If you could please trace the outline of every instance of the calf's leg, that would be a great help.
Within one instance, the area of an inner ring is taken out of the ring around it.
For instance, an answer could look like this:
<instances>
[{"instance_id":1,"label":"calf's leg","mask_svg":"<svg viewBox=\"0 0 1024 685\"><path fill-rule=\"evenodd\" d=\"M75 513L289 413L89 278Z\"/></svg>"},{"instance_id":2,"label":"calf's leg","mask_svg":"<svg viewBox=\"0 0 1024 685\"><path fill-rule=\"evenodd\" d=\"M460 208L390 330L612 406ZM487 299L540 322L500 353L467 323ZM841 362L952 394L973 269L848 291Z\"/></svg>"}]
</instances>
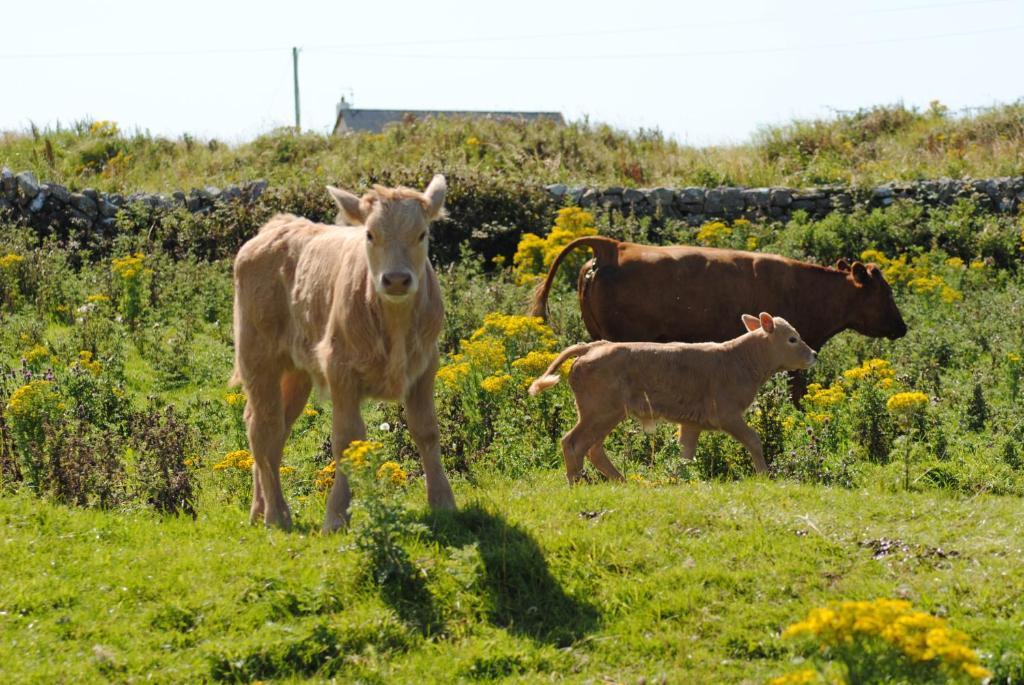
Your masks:
<instances>
[{"instance_id":1,"label":"calf's leg","mask_svg":"<svg viewBox=\"0 0 1024 685\"><path fill-rule=\"evenodd\" d=\"M443 468L440 457L439 431L433 396L436 365L431 365L427 370L410 388L404 403L408 423L411 435L418 448L425 476L428 503L431 508L455 510L456 506L454 495Z\"/></svg>"},{"instance_id":2,"label":"calf's leg","mask_svg":"<svg viewBox=\"0 0 1024 685\"><path fill-rule=\"evenodd\" d=\"M762 446L758 434L743 421L742 416L738 419L722 426L723 430L738 440L750 452L755 470L760 474L768 474L768 468L763 456Z\"/></svg>"},{"instance_id":3,"label":"calf's leg","mask_svg":"<svg viewBox=\"0 0 1024 685\"><path fill-rule=\"evenodd\" d=\"M601 473L612 480L622 480L622 476L607 457L602 444L604 439L625 417L625 411L598 413L591 411L577 402L579 413L578 423L562 438L562 446L567 478L570 484L576 483L582 476L584 455L589 455L592 462Z\"/></svg>"},{"instance_id":4,"label":"calf's leg","mask_svg":"<svg viewBox=\"0 0 1024 685\"><path fill-rule=\"evenodd\" d=\"M254 495L250 516L263 514L266 525L288 530L291 526L291 515L283 496L280 483L280 468L286 436L286 432L279 384L281 375L276 369L261 369L261 376L246 384L247 398L245 417L254 466ZM255 489L261 491L261 496L257 496Z\"/></svg>"},{"instance_id":5,"label":"calf's leg","mask_svg":"<svg viewBox=\"0 0 1024 685\"><path fill-rule=\"evenodd\" d=\"M699 435L702 431L698 427L681 423L678 437L678 441L682 449L682 457L684 461L692 461L695 457Z\"/></svg>"},{"instance_id":6,"label":"calf's leg","mask_svg":"<svg viewBox=\"0 0 1024 685\"><path fill-rule=\"evenodd\" d=\"M597 470L609 480L616 481L622 481L626 480L609 459L604 449L603 442L606 436L602 436L590 449L587 453L587 457Z\"/></svg>"},{"instance_id":7,"label":"calf's leg","mask_svg":"<svg viewBox=\"0 0 1024 685\"><path fill-rule=\"evenodd\" d=\"M348 509L351 499L351 489L341 464L341 456L353 440L364 440L366 436L366 429L359 410L360 397L355 393L349 393L332 387L332 448L336 463L335 478L327 499L325 517L321 532L326 534L333 532L346 525L348 521Z\"/></svg>"}]
</instances>

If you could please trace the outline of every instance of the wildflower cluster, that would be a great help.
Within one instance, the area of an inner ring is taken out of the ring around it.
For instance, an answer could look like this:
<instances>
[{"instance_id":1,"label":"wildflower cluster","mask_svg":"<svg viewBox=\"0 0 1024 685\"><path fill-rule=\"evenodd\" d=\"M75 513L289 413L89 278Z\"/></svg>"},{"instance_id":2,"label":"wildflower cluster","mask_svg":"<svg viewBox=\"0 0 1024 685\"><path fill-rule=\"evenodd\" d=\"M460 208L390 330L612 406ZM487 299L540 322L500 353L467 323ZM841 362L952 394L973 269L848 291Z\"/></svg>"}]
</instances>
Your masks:
<instances>
[{"instance_id":1,"label":"wildflower cluster","mask_svg":"<svg viewBox=\"0 0 1024 685\"><path fill-rule=\"evenodd\" d=\"M232 469L248 470L252 467L254 462L250 453L246 450L236 450L226 454L222 460L211 467L215 471L222 471Z\"/></svg>"},{"instance_id":2,"label":"wildflower cluster","mask_svg":"<svg viewBox=\"0 0 1024 685\"><path fill-rule=\"evenodd\" d=\"M396 486L405 486L407 483L408 475L397 462L391 461L386 461L376 470L376 476L379 481L384 481Z\"/></svg>"},{"instance_id":3,"label":"wildflower cluster","mask_svg":"<svg viewBox=\"0 0 1024 685\"><path fill-rule=\"evenodd\" d=\"M89 129L90 134L101 137L114 137L118 135L120 131L118 124L116 122L105 120L99 120L92 123Z\"/></svg>"},{"instance_id":4,"label":"wildflower cluster","mask_svg":"<svg viewBox=\"0 0 1024 685\"><path fill-rule=\"evenodd\" d=\"M725 245L733 233L733 229L723 222L719 221L714 221L703 224L698 231L696 238L697 242L704 246L719 247Z\"/></svg>"},{"instance_id":5,"label":"wildflower cluster","mask_svg":"<svg viewBox=\"0 0 1024 685\"><path fill-rule=\"evenodd\" d=\"M878 250L870 249L861 253L861 259L866 262L874 262L880 266L886 279L890 284L907 287L912 293L928 296L936 296L948 305L964 299L962 292L951 286L942 275L934 273L932 265L927 254L909 258L905 253L891 259ZM963 260L956 257L945 260L944 265L953 270L963 269ZM976 262L983 267L983 262Z\"/></svg>"},{"instance_id":6,"label":"wildflower cluster","mask_svg":"<svg viewBox=\"0 0 1024 685\"><path fill-rule=\"evenodd\" d=\"M244 407L246 403L246 396L240 392L229 392L224 395L225 402L231 407Z\"/></svg>"},{"instance_id":7,"label":"wildflower cluster","mask_svg":"<svg viewBox=\"0 0 1024 685\"><path fill-rule=\"evenodd\" d=\"M592 214L578 207L567 207L558 211L554 227L545 239L533 233L527 233L522 236L513 259L513 266L517 283L521 284L535 281L541 278L565 246L578 238L597 234ZM585 260L585 255L569 255L570 262L564 270L570 274L575 273Z\"/></svg>"},{"instance_id":8,"label":"wildflower cluster","mask_svg":"<svg viewBox=\"0 0 1024 685\"><path fill-rule=\"evenodd\" d=\"M81 350L79 353L78 360L76 361L76 365L88 371L97 377L102 371L102 365L99 361L95 360L92 352L88 350Z\"/></svg>"},{"instance_id":9,"label":"wildflower cluster","mask_svg":"<svg viewBox=\"0 0 1024 685\"><path fill-rule=\"evenodd\" d=\"M38 362L46 362L50 357L49 350L44 346L40 344L36 344L30 349L25 352L22 356L26 363L30 365L34 365Z\"/></svg>"},{"instance_id":10,"label":"wildflower cluster","mask_svg":"<svg viewBox=\"0 0 1024 685\"><path fill-rule=\"evenodd\" d=\"M902 392L892 395L887 401L886 406L889 411L897 415L911 415L927 406L929 402L928 396L924 393L915 391L909 392Z\"/></svg>"},{"instance_id":11,"label":"wildflower cluster","mask_svg":"<svg viewBox=\"0 0 1024 685\"><path fill-rule=\"evenodd\" d=\"M352 470L358 471L367 467L369 463L369 458L379 452L384 447L381 443L373 441L356 440L351 442L347 448L343 451L341 460L343 464Z\"/></svg>"},{"instance_id":12,"label":"wildflower cluster","mask_svg":"<svg viewBox=\"0 0 1024 685\"><path fill-rule=\"evenodd\" d=\"M24 257L15 253L9 253L0 257L0 270L6 271L12 269L24 261Z\"/></svg>"},{"instance_id":13,"label":"wildflower cluster","mask_svg":"<svg viewBox=\"0 0 1024 685\"><path fill-rule=\"evenodd\" d=\"M895 372L887 360L875 358L864 361L860 366L843 371L843 378L851 381L872 383L882 388L888 388L893 387Z\"/></svg>"},{"instance_id":14,"label":"wildflower cluster","mask_svg":"<svg viewBox=\"0 0 1024 685\"><path fill-rule=\"evenodd\" d=\"M957 678L967 678L980 681L992 675L981 665L978 655L968 647L968 635L949 627L943 619L912 609L911 603L901 600L877 599L872 601L845 601L812 610L805 619L790 626L783 632L783 638L809 638L817 645L819 654L826 659L833 658L842 665L848 682L878 682L878 676L902 675L908 679L931 682L940 673ZM807 680L790 680L781 682L812 682Z\"/></svg>"},{"instance_id":15,"label":"wildflower cluster","mask_svg":"<svg viewBox=\"0 0 1024 685\"><path fill-rule=\"evenodd\" d=\"M148 280L154 272L144 266L146 256L140 252L136 253L112 260L112 271L118 289L120 293L119 304L122 316L130 324L136 323L143 310L144 296Z\"/></svg>"},{"instance_id":16,"label":"wildflower cluster","mask_svg":"<svg viewBox=\"0 0 1024 685\"><path fill-rule=\"evenodd\" d=\"M553 331L538 317L492 313L485 316L482 324L468 339L460 342L458 353L452 355L450 363L440 368L437 374L438 381L446 387L453 388L470 379L488 394L496 394L505 389L513 379L512 373L517 372L531 377L544 370L554 357L554 353L548 351L557 343Z\"/></svg>"}]
</instances>

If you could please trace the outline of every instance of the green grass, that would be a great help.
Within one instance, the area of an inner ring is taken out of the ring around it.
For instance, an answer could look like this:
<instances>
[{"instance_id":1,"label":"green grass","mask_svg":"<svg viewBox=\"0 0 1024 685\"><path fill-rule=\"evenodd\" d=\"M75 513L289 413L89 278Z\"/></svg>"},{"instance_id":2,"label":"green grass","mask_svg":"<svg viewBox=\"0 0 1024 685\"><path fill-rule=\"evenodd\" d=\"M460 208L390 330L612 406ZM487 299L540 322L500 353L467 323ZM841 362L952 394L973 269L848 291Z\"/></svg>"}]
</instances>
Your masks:
<instances>
[{"instance_id":1,"label":"green grass","mask_svg":"<svg viewBox=\"0 0 1024 685\"><path fill-rule=\"evenodd\" d=\"M837 489L780 482L690 483L650 488L632 484L567 487L558 473L542 472L518 481L484 476L478 484L455 483L462 510L455 515L421 515L429 529L407 546L425 578L420 595L397 602L360 579L359 559L346 534L324 537L312 532L319 513L312 502L298 509L298 532L287 534L250 527L243 507L208 503L196 519L66 509L28 497L0 497L0 664L8 682L133 680L149 675L158 682L189 682L231 676L299 681L333 675L341 682L464 682L487 679L639 682L757 682L790 669L793 653L778 633L815 606L842 598L904 597L972 635L978 648L993 660L1021 658L1024 570L1019 561L1024 527L1017 498ZM876 559L861 542L882 537L903 540L911 550ZM420 512L425 497L417 485L408 500ZM943 559L928 548L957 554Z\"/></svg>"},{"instance_id":2,"label":"green grass","mask_svg":"<svg viewBox=\"0 0 1024 685\"><path fill-rule=\"evenodd\" d=\"M81 122L64 129L0 132L0 163L17 171L30 169L42 178L78 188L87 187L131 192L138 190L167 191L265 178L278 185L319 185L330 182L361 188L370 180L387 182L393 176L426 178L438 171L464 178L502 176L506 182L649 186L785 185L802 186L830 183L866 184L937 177L984 177L1018 175L1024 172L1024 105L1019 103L997 106L966 115L953 115L937 104L926 111L909 110L902 105L876 106L826 120L799 121L760 130L747 144L694 148L665 138L657 131L626 132L583 121L560 128L548 122L521 123L457 120L429 121L389 128L385 133L340 137L277 130L235 147L186 135L174 140L118 130L107 122Z\"/></svg>"}]
</instances>

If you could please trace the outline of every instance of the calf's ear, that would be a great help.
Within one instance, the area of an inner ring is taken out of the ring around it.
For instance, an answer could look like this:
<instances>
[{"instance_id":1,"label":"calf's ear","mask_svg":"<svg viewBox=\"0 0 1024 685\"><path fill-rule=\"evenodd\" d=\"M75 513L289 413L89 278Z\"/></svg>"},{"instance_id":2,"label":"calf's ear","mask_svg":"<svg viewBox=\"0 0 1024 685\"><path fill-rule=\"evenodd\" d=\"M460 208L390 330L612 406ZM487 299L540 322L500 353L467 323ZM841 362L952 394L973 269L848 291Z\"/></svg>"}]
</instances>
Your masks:
<instances>
[{"instance_id":1,"label":"calf's ear","mask_svg":"<svg viewBox=\"0 0 1024 685\"><path fill-rule=\"evenodd\" d=\"M856 260L852 265L851 270L851 274L856 282L861 285L867 284L871 279L867 269L863 263Z\"/></svg>"},{"instance_id":2,"label":"calf's ear","mask_svg":"<svg viewBox=\"0 0 1024 685\"><path fill-rule=\"evenodd\" d=\"M761 327L761 323L758 318L748 314L743 314L741 318L742 321L748 332L749 331L755 331Z\"/></svg>"},{"instance_id":3,"label":"calf's ear","mask_svg":"<svg viewBox=\"0 0 1024 685\"><path fill-rule=\"evenodd\" d=\"M362 225L365 221L365 217L361 203L360 198L344 190L331 186L326 186L327 190L332 197L345 219L352 225Z\"/></svg>"},{"instance_id":4,"label":"calf's ear","mask_svg":"<svg viewBox=\"0 0 1024 685\"><path fill-rule=\"evenodd\" d=\"M773 333L775 326L773 317L769 313L763 312L759 314L759 322L762 328L768 333Z\"/></svg>"},{"instance_id":5,"label":"calf's ear","mask_svg":"<svg viewBox=\"0 0 1024 685\"><path fill-rule=\"evenodd\" d=\"M425 199L424 208L428 221L431 221L443 217L444 209L443 207L447 188L445 177L440 174L436 174L424 192Z\"/></svg>"}]
</instances>

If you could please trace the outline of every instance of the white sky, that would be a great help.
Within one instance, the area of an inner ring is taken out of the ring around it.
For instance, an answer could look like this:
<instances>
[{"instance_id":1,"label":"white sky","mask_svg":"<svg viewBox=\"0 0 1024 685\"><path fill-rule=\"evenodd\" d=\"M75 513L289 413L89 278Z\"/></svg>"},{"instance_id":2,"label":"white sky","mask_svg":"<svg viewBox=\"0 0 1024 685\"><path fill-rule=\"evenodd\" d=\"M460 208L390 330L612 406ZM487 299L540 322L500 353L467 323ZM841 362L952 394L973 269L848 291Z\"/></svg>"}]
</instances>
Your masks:
<instances>
[{"instance_id":1,"label":"white sky","mask_svg":"<svg viewBox=\"0 0 1024 685\"><path fill-rule=\"evenodd\" d=\"M1024 98L1021 46L1024 38L1024 0L720 0L716 2L592 1L457 2L453 0L338 2L293 0L230 2L183 0L176 2L52 0L46 3L2 2L0 18L0 131L88 118L116 120L123 128L174 136L184 133L236 142L293 121L291 45L301 46L300 79L303 129L330 131L340 95L365 108L553 110L626 129L655 128L691 144L742 142L761 125L898 101L921 107L936 98L955 110Z\"/></svg>"}]
</instances>

